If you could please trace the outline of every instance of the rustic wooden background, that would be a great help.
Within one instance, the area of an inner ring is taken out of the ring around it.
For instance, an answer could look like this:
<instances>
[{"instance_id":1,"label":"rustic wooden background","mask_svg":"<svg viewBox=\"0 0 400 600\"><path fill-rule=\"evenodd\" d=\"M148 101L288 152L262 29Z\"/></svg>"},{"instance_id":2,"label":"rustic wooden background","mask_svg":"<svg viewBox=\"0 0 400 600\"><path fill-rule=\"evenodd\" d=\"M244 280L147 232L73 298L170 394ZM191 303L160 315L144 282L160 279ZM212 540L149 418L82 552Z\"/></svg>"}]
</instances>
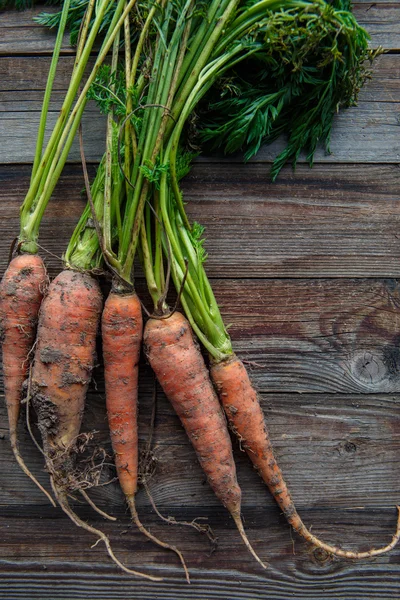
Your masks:
<instances>
[{"instance_id":1,"label":"rustic wooden background","mask_svg":"<svg viewBox=\"0 0 400 600\"><path fill-rule=\"evenodd\" d=\"M395 504L400 502L400 286L400 80L400 2L378 2L356 2L355 13L371 34L371 44L390 50L376 61L373 79L362 92L358 107L339 115L334 126L331 157L319 152L313 171L301 163L295 173L286 167L275 185L268 178L269 160L281 143L260 152L256 160L244 166L239 160L200 158L184 185L189 214L206 225L209 273L239 355L254 363L251 374L259 390L276 453L303 519L322 539L356 550L387 544L396 526ZM163 584L144 583L124 575L108 559L101 543L91 550L94 539L78 529L57 509L53 509L13 462L9 445L4 404L0 405L0 599L58 599L241 599L386 599L400 597L400 547L377 559L355 563L317 554L292 532L239 447L235 447L239 480L243 490L243 515L250 540L270 569L264 573L246 552L229 516L210 491L178 421L160 392L155 433L158 468L149 486L162 513L185 519L206 515L219 540L218 550L212 555L207 540L193 531L160 524L142 491L137 498L142 519L155 533L182 548L193 578L188 589L174 555L155 547L131 528L117 483L92 491L95 501L119 519L117 524L105 522L83 505L75 506L79 514L109 534L118 557L133 568L145 566L166 577ZM0 12L0 272L5 270L10 242L18 232L18 208L27 189L41 102L54 36L31 23L32 12ZM52 276L62 267L59 259L83 205L83 179L75 150L58 186L44 223L41 244ZM103 390L100 368L88 402L87 427L99 430L99 439L107 444ZM102 153L104 125L93 107L85 119L86 152L93 165ZM141 441L146 441L153 378L143 362L141 390ZM42 460L21 424L21 452L42 483L48 483ZM71 50L66 39L51 113L53 120L72 65Z\"/></svg>"}]
</instances>

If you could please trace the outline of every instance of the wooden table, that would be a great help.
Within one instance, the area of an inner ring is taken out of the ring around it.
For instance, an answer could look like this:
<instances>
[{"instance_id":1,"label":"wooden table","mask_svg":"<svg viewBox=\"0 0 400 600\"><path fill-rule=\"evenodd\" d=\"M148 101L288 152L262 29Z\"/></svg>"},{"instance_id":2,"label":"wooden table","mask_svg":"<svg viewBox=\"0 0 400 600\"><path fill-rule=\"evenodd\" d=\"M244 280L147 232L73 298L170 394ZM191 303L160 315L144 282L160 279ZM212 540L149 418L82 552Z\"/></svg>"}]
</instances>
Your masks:
<instances>
[{"instance_id":1,"label":"wooden table","mask_svg":"<svg viewBox=\"0 0 400 600\"><path fill-rule=\"evenodd\" d=\"M374 77L361 94L359 106L338 116L334 127L331 157L319 150L313 170L301 163L295 172L286 167L275 185L268 178L269 161L280 144L262 150L256 159L245 166L238 160L200 158L183 186L190 216L206 225L208 270L239 355L250 362L253 380L259 391L275 450L303 520L322 539L356 550L387 544L396 526L395 504L400 502L400 290L397 279L400 275L400 2L380 2L357 2L356 15L372 34L372 43L391 50L376 61ZM191 530L165 525L158 520L142 490L137 501L142 519L155 533L182 548L192 575L192 587L186 585L175 556L154 546L131 527L117 483L94 490L91 497L103 508L119 518L117 523L104 522L86 506L76 504L78 514L109 534L118 557L133 568L148 566L166 578L163 584L142 583L123 574L108 560L102 543L91 549L94 539L74 526L59 509L53 509L14 463L8 441L5 408L1 403L0 452L0 599L54 600L181 599L386 599L400 597L400 546L386 556L357 563L335 559L314 551L292 532L245 456L235 445L239 481L243 489L243 514L248 535L259 555L271 565L264 573L246 552L229 516L210 491L186 436L163 395L159 393L155 437L157 470L149 485L160 512L184 520L206 515L219 540L218 550L210 556L208 540ZM31 22L32 13L0 13L0 212L2 228L0 239L0 270L4 271L11 241L18 232L18 208L27 189L39 111L54 37ZM75 148L44 221L41 245L52 277L61 269L60 257L84 203L82 196L83 180ZM97 430L100 441L108 445L101 368L90 394L85 427ZM94 164L103 151L104 123L92 107L84 123L87 157ZM147 439L153 382L150 371L143 361L140 418L141 444ZM42 483L48 485L42 461L21 423L21 452ZM66 40L50 116L54 120L73 56Z\"/></svg>"}]
</instances>

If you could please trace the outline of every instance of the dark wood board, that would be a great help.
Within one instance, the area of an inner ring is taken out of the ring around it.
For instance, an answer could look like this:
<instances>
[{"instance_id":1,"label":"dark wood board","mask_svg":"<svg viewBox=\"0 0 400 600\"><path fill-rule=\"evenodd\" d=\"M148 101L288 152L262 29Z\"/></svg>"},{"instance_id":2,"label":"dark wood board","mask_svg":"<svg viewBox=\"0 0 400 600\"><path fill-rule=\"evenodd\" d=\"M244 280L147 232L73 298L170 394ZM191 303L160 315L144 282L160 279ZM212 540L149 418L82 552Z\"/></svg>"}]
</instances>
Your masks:
<instances>
[{"instance_id":1,"label":"dark wood board","mask_svg":"<svg viewBox=\"0 0 400 600\"><path fill-rule=\"evenodd\" d=\"M398 163L400 159L400 137L398 133L400 114L399 84L400 76L400 54L380 55L373 67L374 78L361 90L358 106L350 110L342 110L334 122L329 155L323 147L318 148L315 156L318 163ZM3 143L0 147L0 163L31 163L35 150L35 138L39 123L42 93L45 83L50 58L37 56L32 57L3 57L0 63L0 100L1 130ZM99 114L94 105L89 102L88 111L83 121L86 156L88 161L98 161L104 152L105 118ZM54 125L62 99L62 90L67 89L72 63L71 57L63 57L57 85L50 108L48 120L49 127ZM251 162L270 162L285 146L285 140L280 138L270 146L261 149ZM69 162L79 162L79 148L75 142L70 153ZM241 155L227 158L220 156L217 160L229 162L242 162ZM202 155L200 161L210 162L210 156ZM298 161L303 162L307 159L303 153Z\"/></svg>"},{"instance_id":2,"label":"dark wood board","mask_svg":"<svg viewBox=\"0 0 400 600\"><path fill-rule=\"evenodd\" d=\"M361 93L359 107L338 115L329 158L320 150L313 170L301 163L294 174L288 166L274 185L268 179L269 162L280 146L263 150L254 162L243 166L240 157L200 158L183 184L189 215L206 225L208 270L237 352L246 362L261 399L276 454L305 523L322 539L351 549L377 547L388 542L395 529L396 506L400 501L400 352L400 247L400 152L398 127L400 99L400 2L356 2L356 15L371 33L374 48L380 44L391 51L376 60L373 78ZM97 504L118 518L117 524L103 521L89 507L75 503L79 515L109 534L118 557L133 568L146 568L165 577L164 583L148 583L132 579L111 564L101 543L90 549L95 539L77 528L57 509L53 509L14 463L9 445L4 403L0 397L0 600L78 600L87 599L187 600L289 600L384 600L400 597L400 548L373 560L355 563L319 554L293 534L239 446L233 447L243 496L243 514L249 538L270 569L262 572L243 546L230 518L208 487L188 440L160 389L154 440L157 469L149 485L158 507L166 515L188 520L205 515L220 541L217 551L211 555L208 541L194 531L160 523L142 489L138 496L139 513L152 532L182 548L192 575L191 588L186 585L174 555L155 547L131 528L117 482L90 491ZM18 233L18 209L28 185L41 99L54 36L31 22L32 12L0 12L0 223L0 276L5 270L10 243ZM62 253L84 203L81 167L70 163L61 178L44 223L40 244L52 277L60 270ZM100 363L90 390L84 430L96 430L95 440L110 452L105 416L103 376ZM140 393L140 443L143 448L148 435L154 378L142 358ZM95 164L102 152L104 133L93 106L84 127L88 159ZM22 422L20 426L21 451L42 484L49 485L41 457ZM51 110L54 119L68 80L72 52L66 40ZM146 301L145 284L138 273L138 290ZM112 466L105 468L104 479L115 477Z\"/></svg>"},{"instance_id":3,"label":"dark wood board","mask_svg":"<svg viewBox=\"0 0 400 600\"><path fill-rule=\"evenodd\" d=\"M313 169L299 164L295 174L287 166L275 184L271 183L268 174L269 166L264 164L235 164L225 163L197 163L183 185L189 216L205 225L206 247L209 254L208 269L210 276L231 278L240 277L400 277L399 206L400 170L397 164L315 165ZM60 255L64 250L85 202L81 194L84 186L81 166L70 165L65 169L43 222L40 241L52 274L61 266ZM0 239L0 269L5 268L11 241L18 233L18 210L29 183L29 165L2 165L0 169L0 217L3 223L3 234Z\"/></svg>"}]
</instances>

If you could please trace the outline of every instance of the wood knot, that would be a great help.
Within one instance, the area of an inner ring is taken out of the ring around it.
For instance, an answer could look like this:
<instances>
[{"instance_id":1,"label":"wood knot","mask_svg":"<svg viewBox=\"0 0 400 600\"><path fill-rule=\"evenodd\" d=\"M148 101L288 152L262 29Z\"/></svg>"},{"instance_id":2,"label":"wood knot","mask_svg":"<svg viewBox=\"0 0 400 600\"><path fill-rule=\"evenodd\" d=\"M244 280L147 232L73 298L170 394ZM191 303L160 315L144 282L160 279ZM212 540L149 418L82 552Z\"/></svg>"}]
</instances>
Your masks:
<instances>
[{"instance_id":1,"label":"wood knot","mask_svg":"<svg viewBox=\"0 0 400 600\"><path fill-rule=\"evenodd\" d=\"M355 352L351 359L351 371L354 378L367 385L375 385L388 377L388 368L382 353L378 350L362 350Z\"/></svg>"},{"instance_id":2,"label":"wood knot","mask_svg":"<svg viewBox=\"0 0 400 600\"><path fill-rule=\"evenodd\" d=\"M357 448L356 444L348 441L344 444L344 450L348 453L352 453L356 452Z\"/></svg>"},{"instance_id":3,"label":"wood knot","mask_svg":"<svg viewBox=\"0 0 400 600\"><path fill-rule=\"evenodd\" d=\"M357 446L355 443L348 441L344 441L340 442L337 448L338 451L340 456L353 455L357 452Z\"/></svg>"},{"instance_id":4,"label":"wood knot","mask_svg":"<svg viewBox=\"0 0 400 600\"><path fill-rule=\"evenodd\" d=\"M313 556L316 562L320 564L321 565L325 565L331 559L331 555L325 549L317 547L313 551Z\"/></svg>"}]
</instances>

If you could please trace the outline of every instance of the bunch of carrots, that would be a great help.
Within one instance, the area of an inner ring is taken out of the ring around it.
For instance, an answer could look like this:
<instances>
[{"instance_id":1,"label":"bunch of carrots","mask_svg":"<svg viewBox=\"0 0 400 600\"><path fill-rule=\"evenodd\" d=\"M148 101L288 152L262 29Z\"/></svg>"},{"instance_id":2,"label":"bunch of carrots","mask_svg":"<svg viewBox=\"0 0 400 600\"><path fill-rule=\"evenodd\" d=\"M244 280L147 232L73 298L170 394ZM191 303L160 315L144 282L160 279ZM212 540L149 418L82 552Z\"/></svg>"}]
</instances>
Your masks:
<instances>
[{"instance_id":1,"label":"bunch of carrots","mask_svg":"<svg viewBox=\"0 0 400 600\"><path fill-rule=\"evenodd\" d=\"M364 62L374 56L367 48L368 36L356 21L346 0L250 0L209 0L200 3L195 0L65 0L60 13L40 16L41 22L59 27L44 99L30 186L22 206L17 251L3 278L0 290L0 309L5 389L11 445L18 464L54 503L55 499L76 525L103 539L110 557L126 572L158 581L156 576L131 570L117 560L106 534L81 520L70 505L68 498L78 493L105 517L109 516L95 506L82 486L82 422L86 394L95 362L95 338L101 326L108 420L118 479L134 521L140 531L161 546L176 552L190 581L183 557L178 549L154 537L141 523L134 503L138 487L138 364L142 345L153 371L184 426L212 489L230 513L243 540L255 559L266 568L248 541L241 518L241 499L228 427L235 434L292 527L305 540L338 556L351 559L372 557L393 549L400 536L400 511L395 535L387 546L363 552L346 551L323 542L309 532L297 512L272 449L259 399L241 359L236 356L206 272L202 227L188 220L180 186L201 143L231 151L242 150L249 159L263 144L283 133L288 137L287 149L273 163L273 179L288 159L295 163L304 148L311 164L318 142L328 147L332 120L339 107L355 105L358 92L368 74ZM40 224L76 136L80 138L82 164L88 201L64 254L65 268L50 284L38 248ZM43 489L26 466L18 450L17 426L22 398L35 409L53 496ZM67 25L76 33L76 59L60 113L46 146L44 140L48 108L63 36ZM92 184L87 174L81 118L88 100L94 100L108 119L104 154ZM135 291L135 259L140 260L153 306L147 311ZM96 274L109 273L113 286L104 304ZM172 280L179 299L173 308L165 300ZM92 52L97 55L89 74L84 75ZM210 358L208 369L196 338Z\"/></svg>"}]
</instances>

